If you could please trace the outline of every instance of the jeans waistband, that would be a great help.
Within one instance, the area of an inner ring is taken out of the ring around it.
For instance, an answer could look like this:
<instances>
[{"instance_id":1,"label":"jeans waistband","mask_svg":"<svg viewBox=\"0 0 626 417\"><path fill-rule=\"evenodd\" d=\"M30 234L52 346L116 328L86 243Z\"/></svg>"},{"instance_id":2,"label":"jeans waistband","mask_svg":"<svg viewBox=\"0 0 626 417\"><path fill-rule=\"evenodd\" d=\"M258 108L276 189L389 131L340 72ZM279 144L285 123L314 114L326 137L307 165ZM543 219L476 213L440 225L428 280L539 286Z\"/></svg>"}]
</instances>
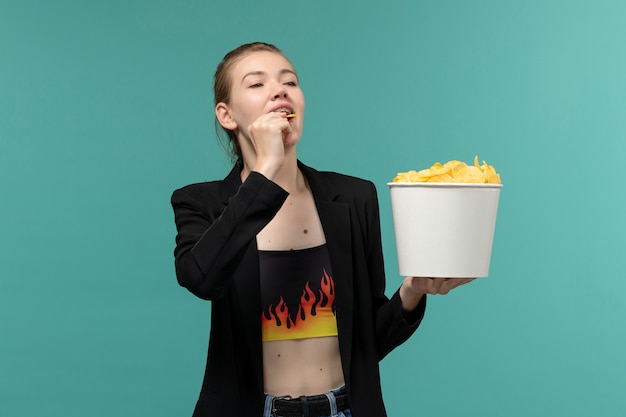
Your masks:
<instances>
[{"instance_id":1,"label":"jeans waistband","mask_svg":"<svg viewBox=\"0 0 626 417\"><path fill-rule=\"evenodd\" d=\"M349 408L348 397L344 386L329 391L319 395L311 396L302 396L295 398L289 396L277 397L270 394L266 394L264 412L263 417L311 417L336 416L338 412Z\"/></svg>"}]
</instances>

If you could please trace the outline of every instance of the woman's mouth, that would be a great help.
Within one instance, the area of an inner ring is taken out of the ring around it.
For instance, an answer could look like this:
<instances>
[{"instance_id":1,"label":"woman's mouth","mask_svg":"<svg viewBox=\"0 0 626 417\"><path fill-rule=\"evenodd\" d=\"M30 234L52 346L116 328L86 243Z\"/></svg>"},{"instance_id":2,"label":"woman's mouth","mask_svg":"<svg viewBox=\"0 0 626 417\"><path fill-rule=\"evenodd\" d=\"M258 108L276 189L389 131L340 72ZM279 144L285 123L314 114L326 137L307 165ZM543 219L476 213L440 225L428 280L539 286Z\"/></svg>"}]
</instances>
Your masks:
<instances>
[{"instance_id":1,"label":"woman's mouth","mask_svg":"<svg viewBox=\"0 0 626 417\"><path fill-rule=\"evenodd\" d=\"M274 110L272 111L275 112L282 112L286 114L286 118L291 119L297 116L298 115L292 112L294 111L290 108L286 107L282 107Z\"/></svg>"},{"instance_id":2,"label":"woman's mouth","mask_svg":"<svg viewBox=\"0 0 626 417\"><path fill-rule=\"evenodd\" d=\"M289 114L293 113L291 108L285 107L279 107L281 108L274 109L273 112L283 112L287 114Z\"/></svg>"}]
</instances>

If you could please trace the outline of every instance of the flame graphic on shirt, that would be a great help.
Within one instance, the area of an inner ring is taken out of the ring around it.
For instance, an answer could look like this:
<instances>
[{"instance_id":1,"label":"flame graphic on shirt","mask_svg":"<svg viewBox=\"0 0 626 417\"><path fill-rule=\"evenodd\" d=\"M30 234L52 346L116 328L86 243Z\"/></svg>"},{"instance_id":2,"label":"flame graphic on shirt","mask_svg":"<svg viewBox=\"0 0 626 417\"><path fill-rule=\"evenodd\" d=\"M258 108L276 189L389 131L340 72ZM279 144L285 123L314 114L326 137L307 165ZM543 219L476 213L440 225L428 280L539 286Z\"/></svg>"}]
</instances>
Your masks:
<instances>
[{"instance_id":1,"label":"flame graphic on shirt","mask_svg":"<svg viewBox=\"0 0 626 417\"><path fill-rule=\"evenodd\" d=\"M324 269L320 282L320 289L317 294L312 290L307 282L300 298L300 303L297 307L297 311L290 311L282 296L276 305L270 305L261 315L262 327L262 335L263 341L284 340L330 336L337 336L337 329L335 311L335 292L333 279Z\"/></svg>"}]
</instances>

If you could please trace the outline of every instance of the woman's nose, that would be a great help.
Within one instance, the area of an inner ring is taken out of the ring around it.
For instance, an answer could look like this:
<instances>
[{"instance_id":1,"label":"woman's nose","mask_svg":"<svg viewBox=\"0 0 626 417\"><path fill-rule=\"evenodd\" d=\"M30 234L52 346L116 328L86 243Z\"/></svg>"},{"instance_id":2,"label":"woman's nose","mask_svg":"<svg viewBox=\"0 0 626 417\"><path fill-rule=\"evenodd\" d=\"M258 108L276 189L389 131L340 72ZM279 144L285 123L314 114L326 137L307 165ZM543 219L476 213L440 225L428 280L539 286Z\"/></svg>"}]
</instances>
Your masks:
<instances>
[{"instance_id":1,"label":"woman's nose","mask_svg":"<svg viewBox=\"0 0 626 417\"><path fill-rule=\"evenodd\" d=\"M285 86L280 83L277 83L274 88L274 93L273 97L274 99L283 98L287 96L287 91L285 88Z\"/></svg>"}]
</instances>

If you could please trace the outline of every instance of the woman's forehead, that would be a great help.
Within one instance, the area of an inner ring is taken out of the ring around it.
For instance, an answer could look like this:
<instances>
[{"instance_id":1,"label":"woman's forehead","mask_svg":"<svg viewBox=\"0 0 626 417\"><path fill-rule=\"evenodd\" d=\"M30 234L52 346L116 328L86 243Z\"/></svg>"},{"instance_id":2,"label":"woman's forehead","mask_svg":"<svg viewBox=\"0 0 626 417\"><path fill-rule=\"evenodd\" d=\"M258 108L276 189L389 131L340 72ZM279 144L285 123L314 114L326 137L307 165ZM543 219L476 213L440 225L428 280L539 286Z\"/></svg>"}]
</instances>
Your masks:
<instances>
[{"instance_id":1,"label":"woman's forehead","mask_svg":"<svg viewBox=\"0 0 626 417\"><path fill-rule=\"evenodd\" d=\"M257 51L247 55L237 62L233 68L233 74L235 77L240 79L244 77L249 73L259 73L282 72L285 70L295 73L295 70L289 60L282 55L278 53L267 51Z\"/></svg>"}]
</instances>

